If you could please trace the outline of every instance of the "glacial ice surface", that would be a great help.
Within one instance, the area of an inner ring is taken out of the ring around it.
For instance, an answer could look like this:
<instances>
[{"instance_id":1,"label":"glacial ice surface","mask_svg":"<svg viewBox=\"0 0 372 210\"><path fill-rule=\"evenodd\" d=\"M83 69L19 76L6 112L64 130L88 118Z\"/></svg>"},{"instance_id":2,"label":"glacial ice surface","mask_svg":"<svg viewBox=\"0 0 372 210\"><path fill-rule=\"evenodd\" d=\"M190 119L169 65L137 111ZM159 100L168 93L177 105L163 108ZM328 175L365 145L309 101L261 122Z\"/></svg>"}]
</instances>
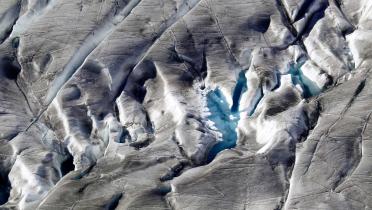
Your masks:
<instances>
[{"instance_id":1,"label":"glacial ice surface","mask_svg":"<svg viewBox=\"0 0 372 210\"><path fill-rule=\"evenodd\" d=\"M303 62L299 62L301 63L294 63L290 65L290 68L289 72L291 75L292 81L294 84L295 85L299 84L302 88L304 97L307 98L318 95L322 90L318 87L316 83L311 80L304 75L301 69L301 67L303 64Z\"/></svg>"},{"instance_id":2,"label":"glacial ice surface","mask_svg":"<svg viewBox=\"0 0 372 210\"><path fill-rule=\"evenodd\" d=\"M355 210L372 208L372 147L371 143L372 89L371 79L372 53L372 0L261 0L95 0L87 1L65 0L0 0L0 209L40 210L89 209L185 209L189 210L250 209L267 210L318 209Z\"/></svg>"}]
</instances>

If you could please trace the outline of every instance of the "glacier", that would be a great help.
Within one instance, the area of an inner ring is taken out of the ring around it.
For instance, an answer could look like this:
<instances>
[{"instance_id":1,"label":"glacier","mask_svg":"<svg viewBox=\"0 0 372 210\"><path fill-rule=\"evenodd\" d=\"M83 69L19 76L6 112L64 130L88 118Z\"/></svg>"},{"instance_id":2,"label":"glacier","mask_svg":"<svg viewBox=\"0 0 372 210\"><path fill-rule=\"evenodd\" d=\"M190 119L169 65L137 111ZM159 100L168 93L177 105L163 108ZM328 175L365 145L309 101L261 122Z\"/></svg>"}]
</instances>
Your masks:
<instances>
[{"instance_id":1,"label":"glacier","mask_svg":"<svg viewBox=\"0 0 372 210\"><path fill-rule=\"evenodd\" d=\"M355 210L372 208L372 161L371 128L372 98L371 70L372 62L372 0L90 0L0 0L0 209L39 210L90 209L138 209L273 210L314 209Z\"/></svg>"}]
</instances>

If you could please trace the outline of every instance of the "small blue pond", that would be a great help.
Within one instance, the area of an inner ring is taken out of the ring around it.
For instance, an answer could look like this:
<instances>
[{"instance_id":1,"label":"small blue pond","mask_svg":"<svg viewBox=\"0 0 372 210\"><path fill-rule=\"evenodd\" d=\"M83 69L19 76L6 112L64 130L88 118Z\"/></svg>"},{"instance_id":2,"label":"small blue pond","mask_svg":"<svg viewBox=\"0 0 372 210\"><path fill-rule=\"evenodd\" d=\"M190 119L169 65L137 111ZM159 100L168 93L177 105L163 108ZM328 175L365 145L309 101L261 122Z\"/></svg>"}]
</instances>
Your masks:
<instances>
[{"instance_id":1,"label":"small blue pond","mask_svg":"<svg viewBox=\"0 0 372 210\"><path fill-rule=\"evenodd\" d=\"M241 71L238 76L237 84L236 85L234 89L233 96L233 103L230 111L234 113L239 111L239 107L241 95L247 90L247 80L245 76L245 72L243 71Z\"/></svg>"},{"instance_id":2,"label":"small blue pond","mask_svg":"<svg viewBox=\"0 0 372 210\"><path fill-rule=\"evenodd\" d=\"M293 84L300 84L303 89L303 95L306 99L307 98L317 95L321 92L321 89L313 82L302 73L301 68L304 62L299 62L301 63L292 64L290 65L290 69L289 73L291 74Z\"/></svg>"},{"instance_id":3,"label":"small blue pond","mask_svg":"<svg viewBox=\"0 0 372 210\"><path fill-rule=\"evenodd\" d=\"M236 86L233 93L233 104L230 109L226 99L222 93L218 88L212 91L207 94L207 105L211 114L208 117L209 120L213 121L215 126L222 135L221 141L216 144L210 151L208 155L208 162L212 161L219 152L225 149L229 149L235 147L237 139L236 127L240 118L239 113L239 105L241 96L247 89L247 81L245 77L245 72L241 71L239 75Z\"/></svg>"},{"instance_id":4,"label":"small blue pond","mask_svg":"<svg viewBox=\"0 0 372 210\"><path fill-rule=\"evenodd\" d=\"M238 124L240 117L239 109L240 99L242 95L247 89L247 80L245 76L245 72L241 71L238 76L237 83L234 89L232 99L233 103L230 109L229 105L226 99L223 94L218 88L209 92L207 95L207 105L211 114L208 117L209 120L213 121L215 126L222 135L221 141L218 142L210 151L208 155L208 162L212 161L218 153L225 149L229 149L236 146L237 137L236 128ZM295 85L298 84L303 88L305 98L317 95L321 92L321 89L313 82L302 73L301 68L304 62L300 62L295 64L291 64L289 72L292 78L292 81ZM255 110L254 108L250 114L248 115L252 115ZM255 105L256 107L260 100L257 100L257 104Z\"/></svg>"}]
</instances>

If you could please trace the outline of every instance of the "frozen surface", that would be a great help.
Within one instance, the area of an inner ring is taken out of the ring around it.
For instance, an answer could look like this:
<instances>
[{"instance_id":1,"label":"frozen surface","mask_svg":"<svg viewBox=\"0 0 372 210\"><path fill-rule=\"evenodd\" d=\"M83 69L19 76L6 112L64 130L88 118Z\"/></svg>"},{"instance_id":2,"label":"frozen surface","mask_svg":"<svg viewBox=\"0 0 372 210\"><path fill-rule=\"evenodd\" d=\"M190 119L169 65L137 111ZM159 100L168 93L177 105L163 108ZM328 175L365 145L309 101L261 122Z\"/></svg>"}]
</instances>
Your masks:
<instances>
[{"instance_id":1,"label":"frozen surface","mask_svg":"<svg viewBox=\"0 0 372 210\"><path fill-rule=\"evenodd\" d=\"M318 95L321 91L321 88L314 82L304 74L302 68L301 70L301 66L304 64L299 63L297 64L292 64L290 67L289 73L291 74L292 82L296 85L300 85L303 91L303 96L306 98Z\"/></svg>"},{"instance_id":2,"label":"frozen surface","mask_svg":"<svg viewBox=\"0 0 372 210\"><path fill-rule=\"evenodd\" d=\"M313 209L355 210L372 208L372 148L371 141L372 86L371 82L372 48L372 0L362 0L122 0L0 0L0 209L40 210L89 209L171 209L204 210L233 209L274 210Z\"/></svg>"}]
</instances>

